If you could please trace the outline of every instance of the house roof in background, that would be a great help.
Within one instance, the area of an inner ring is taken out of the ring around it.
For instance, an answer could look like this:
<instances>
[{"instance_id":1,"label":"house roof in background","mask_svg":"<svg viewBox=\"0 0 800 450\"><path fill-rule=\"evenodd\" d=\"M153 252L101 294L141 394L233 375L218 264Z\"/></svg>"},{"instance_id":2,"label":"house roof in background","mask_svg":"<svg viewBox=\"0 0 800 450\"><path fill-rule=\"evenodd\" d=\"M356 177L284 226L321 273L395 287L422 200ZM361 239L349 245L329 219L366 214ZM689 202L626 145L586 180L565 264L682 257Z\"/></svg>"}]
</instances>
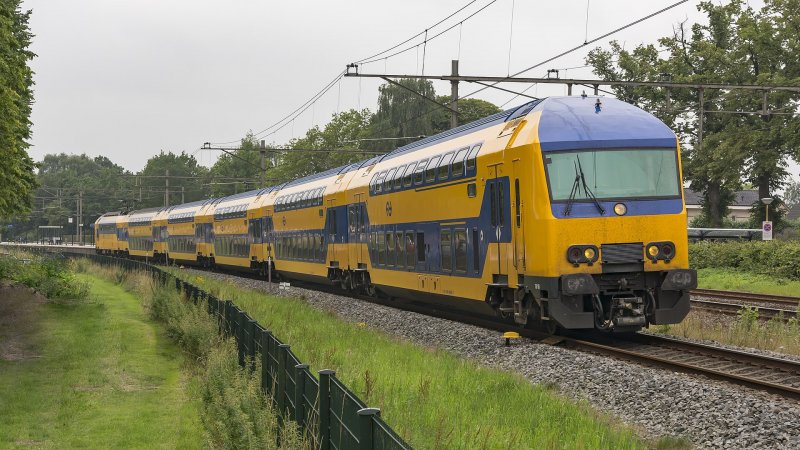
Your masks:
<instances>
[{"instance_id":1,"label":"house roof in background","mask_svg":"<svg viewBox=\"0 0 800 450\"><path fill-rule=\"evenodd\" d=\"M729 206L750 207L759 200L758 190L742 190L740 191L736 191L734 195L734 202ZM685 188L684 191L685 201L686 205L693 205L697 206L701 205L701 201L703 200L703 194L695 191L689 188Z\"/></svg>"}]
</instances>

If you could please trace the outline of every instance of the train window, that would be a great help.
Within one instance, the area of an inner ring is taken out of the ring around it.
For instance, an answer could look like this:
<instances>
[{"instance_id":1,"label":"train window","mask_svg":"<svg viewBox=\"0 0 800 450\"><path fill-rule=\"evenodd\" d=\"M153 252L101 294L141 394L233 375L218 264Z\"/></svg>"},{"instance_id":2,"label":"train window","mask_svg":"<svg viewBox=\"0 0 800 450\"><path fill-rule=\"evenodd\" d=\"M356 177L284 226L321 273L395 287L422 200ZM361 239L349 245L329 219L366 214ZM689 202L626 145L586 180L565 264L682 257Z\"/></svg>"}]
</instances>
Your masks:
<instances>
[{"instance_id":1,"label":"train window","mask_svg":"<svg viewBox=\"0 0 800 450\"><path fill-rule=\"evenodd\" d=\"M455 270L458 272L466 272L467 268L467 234L466 229L455 229L454 236Z\"/></svg>"},{"instance_id":2,"label":"train window","mask_svg":"<svg viewBox=\"0 0 800 450\"><path fill-rule=\"evenodd\" d=\"M466 171L471 172L475 171L476 167L476 161L477 155L481 148L482 144L475 144L470 151L467 157L466 164Z\"/></svg>"},{"instance_id":3,"label":"train window","mask_svg":"<svg viewBox=\"0 0 800 450\"><path fill-rule=\"evenodd\" d=\"M416 236L417 258L417 262L423 262L426 260L425 253L426 255L425 248L425 243L424 232L417 232Z\"/></svg>"},{"instance_id":4,"label":"train window","mask_svg":"<svg viewBox=\"0 0 800 450\"><path fill-rule=\"evenodd\" d=\"M504 207L503 209L504 201L504 197L503 182L501 181L497 183L498 189L498 194L499 200L498 204L499 212L499 225L502 226L504 225Z\"/></svg>"},{"instance_id":5,"label":"train window","mask_svg":"<svg viewBox=\"0 0 800 450\"><path fill-rule=\"evenodd\" d=\"M376 238L376 234L376 232L369 233L369 245L370 257L373 263L373 264L377 263L377 259Z\"/></svg>"},{"instance_id":6,"label":"train window","mask_svg":"<svg viewBox=\"0 0 800 450\"><path fill-rule=\"evenodd\" d=\"M440 156L436 156L438 157L431 158L430 162L426 170L425 175L425 182L428 183L434 182L436 178L436 170L438 163L441 158Z\"/></svg>"},{"instance_id":7,"label":"train window","mask_svg":"<svg viewBox=\"0 0 800 450\"><path fill-rule=\"evenodd\" d=\"M413 162L408 165L403 178L403 186L406 187L410 187L412 184L412 178L414 171L415 166L416 162Z\"/></svg>"},{"instance_id":8,"label":"train window","mask_svg":"<svg viewBox=\"0 0 800 450\"><path fill-rule=\"evenodd\" d=\"M415 258L416 256L414 236L414 231L406 231L405 235L406 257L406 267L410 268L414 268L416 260Z\"/></svg>"},{"instance_id":9,"label":"train window","mask_svg":"<svg viewBox=\"0 0 800 450\"><path fill-rule=\"evenodd\" d=\"M402 186L403 175L407 166L403 165L398 168L393 180L393 189L395 190L399 190L403 187Z\"/></svg>"},{"instance_id":10,"label":"train window","mask_svg":"<svg viewBox=\"0 0 800 450\"><path fill-rule=\"evenodd\" d=\"M489 192L490 200L490 207L491 225L496 227L497 223L497 212L496 189L496 184L491 182L490 187L490 194Z\"/></svg>"},{"instance_id":11,"label":"train window","mask_svg":"<svg viewBox=\"0 0 800 450\"><path fill-rule=\"evenodd\" d=\"M396 259L396 254L394 240L394 235L392 232L388 232L385 234L387 253L387 263L386 261L387 266L394 266Z\"/></svg>"},{"instance_id":12,"label":"train window","mask_svg":"<svg viewBox=\"0 0 800 450\"><path fill-rule=\"evenodd\" d=\"M418 186L423 184L424 178L424 172L429 160L425 159L420 161L415 170L413 179L414 185Z\"/></svg>"},{"instance_id":13,"label":"train window","mask_svg":"<svg viewBox=\"0 0 800 450\"><path fill-rule=\"evenodd\" d=\"M382 191L382 184L386 174L386 171L383 171L378 174L378 177L376 181L375 189L375 193L381 193Z\"/></svg>"},{"instance_id":14,"label":"train window","mask_svg":"<svg viewBox=\"0 0 800 450\"><path fill-rule=\"evenodd\" d=\"M383 233L378 233L377 237L378 257L378 264L382 265L386 263L386 257L385 236Z\"/></svg>"},{"instance_id":15,"label":"train window","mask_svg":"<svg viewBox=\"0 0 800 450\"><path fill-rule=\"evenodd\" d=\"M374 194L376 190L376 182L379 174L377 173L375 173L372 178L369 184L369 188L370 192Z\"/></svg>"},{"instance_id":16,"label":"train window","mask_svg":"<svg viewBox=\"0 0 800 450\"><path fill-rule=\"evenodd\" d=\"M515 209L516 227L519 228L521 223L521 211L520 186L519 179L515 179Z\"/></svg>"},{"instance_id":17,"label":"train window","mask_svg":"<svg viewBox=\"0 0 800 450\"><path fill-rule=\"evenodd\" d=\"M472 182L474 183L468 183L467 188L468 198L472 198L476 197L476 183Z\"/></svg>"},{"instance_id":18,"label":"train window","mask_svg":"<svg viewBox=\"0 0 800 450\"><path fill-rule=\"evenodd\" d=\"M453 159L453 152L445 154L440 163L438 167L438 175L437 173L438 180L443 181L448 179L449 173L450 164Z\"/></svg>"},{"instance_id":19,"label":"train window","mask_svg":"<svg viewBox=\"0 0 800 450\"><path fill-rule=\"evenodd\" d=\"M470 148L466 147L459 150L456 154L452 163L451 178L458 178L464 176L464 166L465 168L464 160L469 149Z\"/></svg>"},{"instance_id":20,"label":"train window","mask_svg":"<svg viewBox=\"0 0 800 450\"><path fill-rule=\"evenodd\" d=\"M321 234L318 235L319 243L319 260L324 262L324 258L326 253L326 247L324 238L325 237Z\"/></svg>"},{"instance_id":21,"label":"train window","mask_svg":"<svg viewBox=\"0 0 800 450\"><path fill-rule=\"evenodd\" d=\"M396 168L389 170L387 174L383 184L383 188L384 192L387 192L392 190L393 181L395 173L398 172Z\"/></svg>"},{"instance_id":22,"label":"train window","mask_svg":"<svg viewBox=\"0 0 800 450\"><path fill-rule=\"evenodd\" d=\"M440 238L441 269L448 272L452 270L452 254L451 231L448 229L441 231Z\"/></svg>"},{"instance_id":23,"label":"train window","mask_svg":"<svg viewBox=\"0 0 800 450\"><path fill-rule=\"evenodd\" d=\"M403 267L405 259L403 233L401 232L396 232L395 236L396 258L396 263L397 267Z\"/></svg>"}]
</instances>

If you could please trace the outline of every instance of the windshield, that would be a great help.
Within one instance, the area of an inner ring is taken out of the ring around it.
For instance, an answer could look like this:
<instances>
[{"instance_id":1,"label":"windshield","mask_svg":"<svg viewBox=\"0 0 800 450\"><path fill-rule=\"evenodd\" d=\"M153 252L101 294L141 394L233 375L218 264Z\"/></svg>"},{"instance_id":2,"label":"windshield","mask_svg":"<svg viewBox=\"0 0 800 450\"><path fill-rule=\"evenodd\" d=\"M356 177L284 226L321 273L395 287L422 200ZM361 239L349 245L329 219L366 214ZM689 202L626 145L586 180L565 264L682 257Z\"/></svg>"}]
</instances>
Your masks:
<instances>
[{"instance_id":1,"label":"windshield","mask_svg":"<svg viewBox=\"0 0 800 450\"><path fill-rule=\"evenodd\" d=\"M598 199L648 198L657 197L675 197L680 196L676 153L676 149L638 149L604 150L587 150L552 153L546 153L544 159L552 201L568 201L571 195L576 200L584 200L591 199L591 193ZM573 189L582 174L583 179L578 182L579 189ZM590 193L583 189L584 182Z\"/></svg>"}]
</instances>

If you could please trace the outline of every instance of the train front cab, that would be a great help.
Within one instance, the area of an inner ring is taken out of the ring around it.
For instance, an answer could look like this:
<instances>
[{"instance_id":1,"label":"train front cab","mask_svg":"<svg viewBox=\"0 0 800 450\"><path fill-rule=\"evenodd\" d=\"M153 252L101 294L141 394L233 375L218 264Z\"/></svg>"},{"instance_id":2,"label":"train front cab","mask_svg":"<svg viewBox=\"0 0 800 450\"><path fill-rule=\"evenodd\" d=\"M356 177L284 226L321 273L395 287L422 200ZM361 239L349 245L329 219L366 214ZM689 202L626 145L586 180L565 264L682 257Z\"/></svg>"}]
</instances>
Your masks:
<instances>
[{"instance_id":1,"label":"train front cab","mask_svg":"<svg viewBox=\"0 0 800 450\"><path fill-rule=\"evenodd\" d=\"M95 235L95 249L97 254L102 254L109 255L114 254L119 246L117 239L117 227L116 223L117 219L117 213L106 214L97 219L94 229Z\"/></svg>"},{"instance_id":2,"label":"train front cab","mask_svg":"<svg viewBox=\"0 0 800 450\"><path fill-rule=\"evenodd\" d=\"M689 290L697 286L696 272L688 268L688 248L679 151L675 134L656 118L630 105L611 99L603 99L605 110L596 111L590 101L581 104L581 98L567 98L550 105L547 111L530 115L529 136L520 141L534 143L518 151L532 157L530 168L534 175L516 191L532 205L522 222L512 223L515 233L515 243L524 242L523 249L512 244L510 259L525 269L521 279L528 294L514 304L515 316L533 315L568 329L596 328L619 331L637 330L648 325L680 322L689 311ZM583 125L580 137L574 134L577 127L566 129L559 122L566 114ZM518 199L512 202L512 210L525 211Z\"/></svg>"}]
</instances>

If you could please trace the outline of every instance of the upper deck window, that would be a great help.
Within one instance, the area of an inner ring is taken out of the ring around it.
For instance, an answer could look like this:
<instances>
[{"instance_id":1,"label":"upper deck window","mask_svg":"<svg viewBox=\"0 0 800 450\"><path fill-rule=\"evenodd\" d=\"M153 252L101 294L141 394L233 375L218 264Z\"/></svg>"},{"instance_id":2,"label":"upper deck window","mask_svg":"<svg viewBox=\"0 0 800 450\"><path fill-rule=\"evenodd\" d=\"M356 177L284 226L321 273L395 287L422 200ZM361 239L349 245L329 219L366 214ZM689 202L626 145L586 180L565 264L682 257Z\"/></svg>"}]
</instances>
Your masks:
<instances>
[{"instance_id":1,"label":"upper deck window","mask_svg":"<svg viewBox=\"0 0 800 450\"><path fill-rule=\"evenodd\" d=\"M678 175L677 153L675 149L619 149L615 150L601 149L545 153L544 158L551 198L554 201L568 201L571 197L578 201L591 199L590 192L598 199L639 199L680 197L680 181Z\"/></svg>"}]
</instances>

